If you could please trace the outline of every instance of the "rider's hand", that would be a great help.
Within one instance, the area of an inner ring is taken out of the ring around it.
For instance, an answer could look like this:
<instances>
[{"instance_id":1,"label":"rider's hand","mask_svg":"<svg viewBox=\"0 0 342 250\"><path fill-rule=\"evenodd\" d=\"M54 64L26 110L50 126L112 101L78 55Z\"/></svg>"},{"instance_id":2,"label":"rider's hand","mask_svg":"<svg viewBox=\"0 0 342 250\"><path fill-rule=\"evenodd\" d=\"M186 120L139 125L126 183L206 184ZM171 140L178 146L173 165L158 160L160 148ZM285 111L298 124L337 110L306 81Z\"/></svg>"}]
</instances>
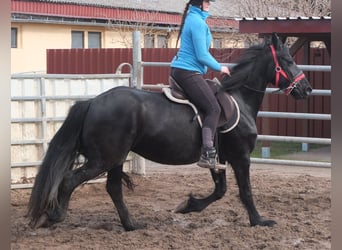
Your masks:
<instances>
[{"instance_id":1,"label":"rider's hand","mask_svg":"<svg viewBox=\"0 0 342 250\"><path fill-rule=\"evenodd\" d=\"M226 74L230 76L230 71L228 67L224 66L223 67L222 65L220 73L221 72L222 74Z\"/></svg>"}]
</instances>

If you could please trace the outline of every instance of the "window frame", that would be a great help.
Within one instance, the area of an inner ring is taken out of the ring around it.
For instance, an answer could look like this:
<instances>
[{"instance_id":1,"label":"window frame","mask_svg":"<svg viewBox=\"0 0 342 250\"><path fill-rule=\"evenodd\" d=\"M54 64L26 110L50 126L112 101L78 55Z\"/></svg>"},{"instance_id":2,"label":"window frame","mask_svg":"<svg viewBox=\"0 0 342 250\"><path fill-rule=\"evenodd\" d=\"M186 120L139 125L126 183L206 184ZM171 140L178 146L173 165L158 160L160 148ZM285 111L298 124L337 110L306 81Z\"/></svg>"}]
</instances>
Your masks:
<instances>
[{"instance_id":1,"label":"window frame","mask_svg":"<svg viewBox=\"0 0 342 250\"><path fill-rule=\"evenodd\" d=\"M88 39L88 48L102 48L102 32L96 31L88 31L87 37ZM96 45L98 46L93 46L91 40L96 38L95 37L91 38L92 35L98 35L97 39L99 40L95 42L99 43Z\"/></svg>"},{"instance_id":2,"label":"window frame","mask_svg":"<svg viewBox=\"0 0 342 250\"><path fill-rule=\"evenodd\" d=\"M223 43L223 39L221 38L213 38L213 48L222 48Z\"/></svg>"},{"instance_id":3,"label":"window frame","mask_svg":"<svg viewBox=\"0 0 342 250\"><path fill-rule=\"evenodd\" d=\"M158 34L157 37L157 48L168 48L168 37L165 35Z\"/></svg>"},{"instance_id":4,"label":"window frame","mask_svg":"<svg viewBox=\"0 0 342 250\"><path fill-rule=\"evenodd\" d=\"M74 49L81 48L85 48L85 31L77 30L72 30L71 33L71 48ZM73 35L75 35L79 34L82 36L81 39L81 46L78 46L79 41L74 40L80 38L78 37Z\"/></svg>"},{"instance_id":5,"label":"window frame","mask_svg":"<svg viewBox=\"0 0 342 250\"><path fill-rule=\"evenodd\" d=\"M155 48L155 36L152 34L145 34L144 37L144 48Z\"/></svg>"},{"instance_id":6,"label":"window frame","mask_svg":"<svg viewBox=\"0 0 342 250\"><path fill-rule=\"evenodd\" d=\"M18 48L18 28L16 27L11 27L11 48Z\"/></svg>"}]
</instances>

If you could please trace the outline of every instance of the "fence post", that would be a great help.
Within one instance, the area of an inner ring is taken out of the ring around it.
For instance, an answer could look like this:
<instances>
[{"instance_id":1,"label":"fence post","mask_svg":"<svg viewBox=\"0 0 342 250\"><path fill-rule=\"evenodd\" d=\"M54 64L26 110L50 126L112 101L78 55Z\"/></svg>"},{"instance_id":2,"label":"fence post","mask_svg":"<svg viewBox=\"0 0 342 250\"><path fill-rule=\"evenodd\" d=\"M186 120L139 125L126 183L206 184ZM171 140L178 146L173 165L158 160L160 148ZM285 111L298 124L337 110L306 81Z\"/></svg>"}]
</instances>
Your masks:
<instances>
[{"instance_id":1,"label":"fence post","mask_svg":"<svg viewBox=\"0 0 342 250\"><path fill-rule=\"evenodd\" d=\"M141 45L141 35L140 31L133 31L133 77L132 81L133 83L133 87L137 87L135 88L141 89L143 85L142 79L142 66ZM133 154L132 157L131 172L135 174L141 175L145 175L145 159L137 154Z\"/></svg>"},{"instance_id":2,"label":"fence post","mask_svg":"<svg viewBox=\"0 0 342 250\"><path fill-rule=\"evenodd\" d=\"M138 89L142 88L142 65L141 46L141 35L140 31L133 31L133 77L132 82L133 80L133 87L140 88Z\"/></svg>"}]
</instances>

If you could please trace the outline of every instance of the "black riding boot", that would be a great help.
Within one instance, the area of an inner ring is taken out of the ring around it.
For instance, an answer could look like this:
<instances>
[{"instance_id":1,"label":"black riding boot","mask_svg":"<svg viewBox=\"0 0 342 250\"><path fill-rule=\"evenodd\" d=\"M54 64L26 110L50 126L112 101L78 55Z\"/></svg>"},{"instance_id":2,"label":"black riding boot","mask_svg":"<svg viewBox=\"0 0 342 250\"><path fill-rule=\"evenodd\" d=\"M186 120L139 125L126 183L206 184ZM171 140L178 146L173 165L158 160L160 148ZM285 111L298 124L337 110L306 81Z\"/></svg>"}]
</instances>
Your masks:
<instances>
[{"instance_id":1,"label":"black riding boot","mask_svg":"<svg viewBox=\"0 0 342 250\"><path fill-rule=\"evenodd\" d=\"M216 155L216 149L213 147L208 147L206 148L202 148L201 153L200 159L197 165L204 168L209 168L214 169L216 165L217 161L216 160L217 153Z\"/></svg>"}]
</instances>

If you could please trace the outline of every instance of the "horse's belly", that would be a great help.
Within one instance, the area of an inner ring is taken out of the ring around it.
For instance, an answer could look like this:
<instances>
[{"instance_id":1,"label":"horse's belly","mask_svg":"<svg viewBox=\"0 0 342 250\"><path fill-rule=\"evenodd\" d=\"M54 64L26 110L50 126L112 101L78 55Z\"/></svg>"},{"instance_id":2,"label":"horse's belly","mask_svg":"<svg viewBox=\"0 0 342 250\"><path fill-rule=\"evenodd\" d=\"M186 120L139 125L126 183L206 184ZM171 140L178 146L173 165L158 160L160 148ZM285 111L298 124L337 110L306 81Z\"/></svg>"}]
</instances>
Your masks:
<instances>
[{"instance_id":1,"label":"horse's belly","mask_svg":"<svg viewBox=\"0 0 342 250\"><path fill-rule=\"evenodd\" d=\"M198 161L200 155L201 143L201 139L200 135L196 132L172 134L172 133L152 137L141 140L139 144L134 147L132 151L137 153L147 159L163 164L179 165L186 164L190 164Z\"/></svg>"}]
</instances>

